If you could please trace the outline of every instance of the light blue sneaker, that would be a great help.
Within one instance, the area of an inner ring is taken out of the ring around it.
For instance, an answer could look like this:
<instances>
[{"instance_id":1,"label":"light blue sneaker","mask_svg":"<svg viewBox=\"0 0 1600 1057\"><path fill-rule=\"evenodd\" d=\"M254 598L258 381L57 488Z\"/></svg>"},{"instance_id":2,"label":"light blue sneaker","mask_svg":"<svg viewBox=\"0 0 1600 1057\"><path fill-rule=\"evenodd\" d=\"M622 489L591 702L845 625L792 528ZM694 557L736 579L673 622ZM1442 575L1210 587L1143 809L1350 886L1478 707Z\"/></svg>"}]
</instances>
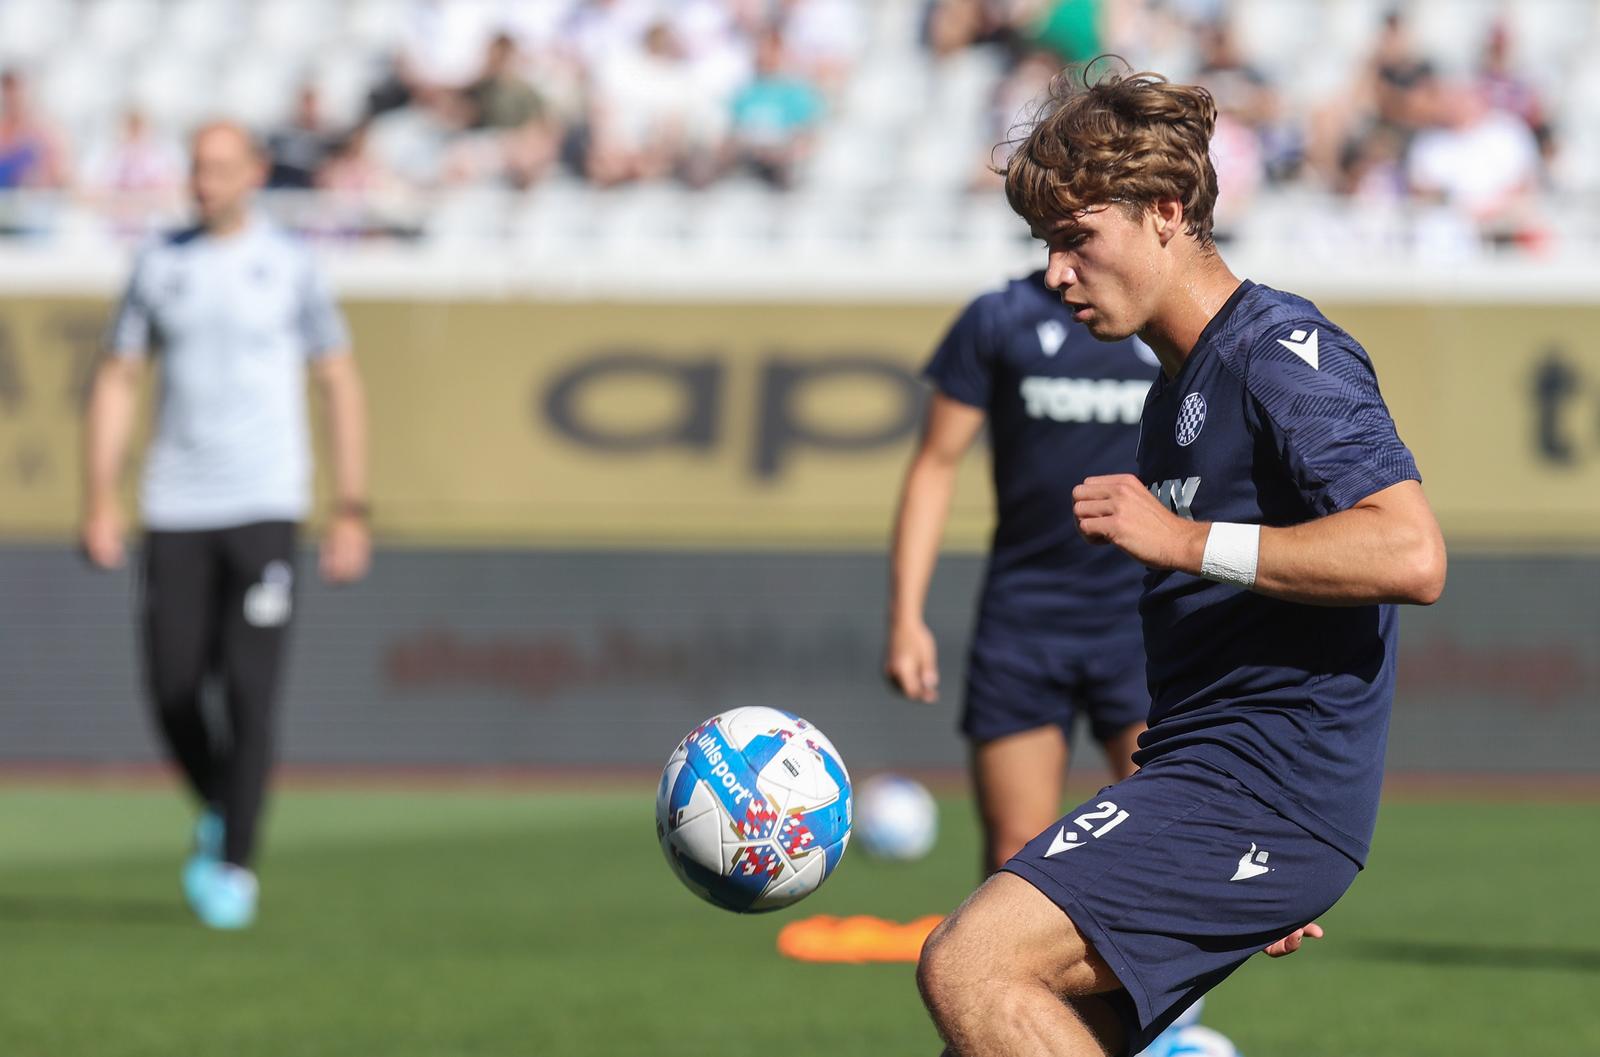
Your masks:
<instances>
[{"instance_id":1,"label":"light blue sneaker","mask_svg":"<svg viewBox=\"0 0 1600 1057\"><path fill-rule=\"evenodd\" d=\"M215 929L233 930L247 928L255 919L259 890L257 879L250 871L228 863L214 862L196 871L197 882L190 900L190 907L203 924Z\"/></svg>"},{"instance_id":2,"label":"light blue sneaker","mask_svg":"<svg viewBox=\"0 0 1600 1057\"><path fill-rule=\"evenodd\" d=\"M210 869L220 863L224 847L224 822L222 816L212 808L206 808L195 824L192 852L185 862L182 874L182 882L185 895L191 906L195 905L200 897L199 893L206 880L206 874Z\"/></svg>"}]
</instances>

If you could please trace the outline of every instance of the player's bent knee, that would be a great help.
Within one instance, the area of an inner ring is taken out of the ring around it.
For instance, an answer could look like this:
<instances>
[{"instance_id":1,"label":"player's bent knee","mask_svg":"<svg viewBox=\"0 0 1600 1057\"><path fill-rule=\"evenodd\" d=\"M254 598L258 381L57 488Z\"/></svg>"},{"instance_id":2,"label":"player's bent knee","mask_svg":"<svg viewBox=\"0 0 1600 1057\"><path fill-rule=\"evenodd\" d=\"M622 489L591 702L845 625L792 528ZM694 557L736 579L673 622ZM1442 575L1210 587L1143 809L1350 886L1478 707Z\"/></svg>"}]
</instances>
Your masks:
<instances>
[{"instance_id":1,"label":"player's bent knee","mask_svg":"<svg viewBox=\"0 0 1600 1057\"><path fill-rule=\"evenodd\" d=\"M949 1005L949 1000L959 986L959 970L951 956L952 950L947 937L955 922L955 914L943 920L927 937L920 952L916 972L917 984L925 1004L937 1021Z\"/></svg>"}]
</instances>

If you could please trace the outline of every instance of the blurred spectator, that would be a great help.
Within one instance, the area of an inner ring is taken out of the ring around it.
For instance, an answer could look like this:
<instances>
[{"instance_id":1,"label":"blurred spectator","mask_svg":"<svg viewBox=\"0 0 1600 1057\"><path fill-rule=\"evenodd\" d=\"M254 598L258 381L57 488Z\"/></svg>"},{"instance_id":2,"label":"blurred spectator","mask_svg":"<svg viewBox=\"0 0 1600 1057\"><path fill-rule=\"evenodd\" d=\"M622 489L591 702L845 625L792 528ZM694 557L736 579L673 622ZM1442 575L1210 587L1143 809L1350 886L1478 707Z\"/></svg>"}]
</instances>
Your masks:
<instances>
[{"instance_id":1,"label":"blurred spectator","mask_svg":"<svg viewBox=\"0 0 1600 1057\"><path fill-rule=\"evenodd\" d=\"M1440 201L1501 233L1523 227L1520 210L1528 193L1538 185L1540 158L1537 141L1528 126L1516 115L1492 108L1483 94L1466 85L1438 84L1433 101L1437 124L1416 134L1405 159L1408 182L1413 193L1426 201Z\"/></svg>"},{"instance_id":2,"label":"blurred spectator","mask_svg":"<svg viewBox=\"0 0 1600 1057\"><path fill-rule=\"evenodd\" d=\"M612 56L635 48L653 19L651 5L643 0L580 0L566 23L564 34L568 46L585 72L591 76Z\"/></svg>"},{"instance_id":3,"label":"blurred spectator","mask_svg":"<svg viewBox=\"0 0 1600 1057\"><path fill-rule=\"evenodd\" d=\"M1310 115L1306 152L1307 162L1330 188L1347 184L1350 178L1343 166L1366 153L1362 141L1372 136L1387 137L1398 136L1404 144L1423 119L1417 115L1418 103L1434 77L1433 67L1416 49L1402 12L1394 8L1384 15L1370 52L1350 83L1334 94Z\"/></svg>"},{"instance_id":4,"label":"blurred spectator","mask_svg":"<svg viewBox=\"0 0 1600 1057\"><path fill-rule=\"evenodd\" d=\"M1038 103L1043 97L1052 80L1061 70L1060 64L1051 52L1035 51L1027 54L998 85L991 112L992 120L991 137L995 142L1004 143L1017 137L1022 128L1032 121Z\"/></svg>"},{"instance_id":5,"label":"blurred spectator","mask_svg":"<svg viewBox=\"0 0 1600 1057\"><path fill-rule=\"evenodd\" d=\"M404 22L399 65L414 89L419 86L464 90L478 74L485 46L495 33L505 31L497 5L483 2L462 2L458 0L412 0L408 5L398 5L397 14Z\"/></svg>"},{"instance_id":6,"label":"blurred spectator","mask_svg":"<svg viewBox=\"0 0 1600 1057\"><path fill-rule=\"evenodd\" d=\"M727 119L715 103L699 93L694 71L668 25L660 21L648 27L640 46L612 54L595 73L590 102L586 173L600 187L678 175L692 185L702 185L714 177Z\"/></svg>"},{"instance_id":7,"label":"blurred spectator","mask_svg":"<svg viewBox=\"0 0 1600 1057\"><path fill-rule=\"evenodd\" d=\"M933 0L927 11L924 32L926 43L935 56L945 57L978 44L1010 42L1012 23L1009 17L1010 5L1002 0Z\"/></svg>"},{"instance_id":8,"label":"blurred spectator","mask_svg":"<svg viewBox=\"0 0 1600 1057\"><path fill-rule=\"evenodd\" d=\"M544 97L518 72L519 56L516 41L507 33L496 34L488 47L482 72L464 93L473 111L472 125L486 164L498 179L516 188L526 188L544 177L558 157L564 130Z\"/></svg>"},{"instance_id":9,"label":"blurred spectator","mask_svg":"<svg viewBox=\"0 0 1600 1057\"><path fill-rule=\"evenodd\" d=\"M1514 68L1512 41L1509 29L1504 21L1496 20L1489 28L1476 72L1476 86L1491 109L1515 115L1525 123L1533 133L1546 164L1550 162L1555 149L1554 130L1541 95L1530 79Z\"/></svg>"},{"instance_id":10,"label":"blurred spectator","mask_svg":"<svg viewBox=\"0 0 1600 1057\"><path fill-rule=\"evenodd\" d=\"M271 162L267 186L271 188L304 189L314 186L317 173L332 149L336 138L324 122L319 94L315 85L308 83L299 88L293 116L288 124L269 133L266 139L266 148Z\"/></svg>"},{"instance_id":11,"label":"blurred spectator","mask_svg":"<svg viewBox=\"0 0 1600 1057\"><path fill-rule=\"evenodd\" d=\"M1250 203L1265 180L1266 166L1260 142L1253 129L1231 111L1223 110L1218 114L1210 151L1218 182L1218 196L1214 207L1215 237L1224 242L1230 237L1233 226L1247 213Z\"/></svg>"},{"instance_id":12,"label":"blurred spectator","mask_svg":"<svg viewBox=\"0 0 1600 1057\"><path fill-rule=\"evenodd\" d=\"M0 74L0 190L19 188L61 188L68 182L60 137L32 108L23 76L18 71L8 70Z\"/></svg>"},{"instance_id":13,"label":"blurred spectator","mask_svg":"<svg viewBox=\"0 0 1600 1057\"><path fill-rule=\"evenodd\" d=\"M394 173L413 187L428 189L464 182L471 174L457 145L460 136L470 125L473 115L471 104L461 92L444 87L417 86L406 106L384 112L371 121L363 147L382 170Z\"/></svg>"},{"instance_id":14,"label":"blurred spectator","mask_svg":"<svg viewBox=\"0 0 1600 1057\"><path fill-rule=\"evenodd\" d=\"M474 108L473 128L504 129L518 128L549 116L547 104L538 91L517 72L518 53L515 39L501 32L489 44L481 72L465 91Z\"/></svg>"},{"instance_id":15,"label":"blurred spectator","mask_svg":"<svg viewBox=\"0 0 1600 1057\"><path fill-rule=\"evenodd\" d=\"M848 0L778 0L776 22L794 66L830 95L836 94L852 71L866 38L862 22L863 6Z\"/></svg>"},{"instance_id":16,"label":"blurred spectator","mask_svg":"<svg viewBox=\"0 0 1600 1057\"><path fill-rule=\"evenodd\" d=\"M1478 104L1451 98L1400 4L1370 22L1365 53L1348 60L1340 48L1318 51L1317 32L1342 27L1350 10L1305 2L1296 16L1249 24L1248 48L1229 31L1246 12L1223 0L893 0L721 0L395 0L364 6L390 24L363 41L358 59L334 61L342 30L331 30L316 54L284 54L283 62L315 71L326 100L308 82L293 101L293 117L267 135L274 188L340 189L344 212L357 197L400 203L410 232L437 190L465 186L532 187L564 162L578 178L603 187L672 177L699 188L732 171L751 171L779 188L807 179L852 195L846 164L803 164L825 130L830 145L889 144L921 117L952 126L918 143L934 150L980 139L1003 147L1065 62L1112 51L1132 67L1207 85L1220 109L1213 151L1221 185L1217 222L1225 236L1244 206L1273 186L1305 185L1392 206L1382 224L1411 223L1422 201L1438 231L1457 215L1472 238L1528 232L1526 198L1552 170L1557 131L1575 146L1563 156L1580 190L1600 182L1583 143L1581 103L1538 90L1544 74L1580 93L1582 80L1544 61L1561 55L1518 54L1506 18L1466 12L1484 35L1467 81ZM78 127L109 130L84 144L72 184L112 214L119 232L144 224L151 194L164 195L181 177L182 154L125 105L125 88L93 89L53 55L40 59L46 101ZM60 188L67 180L66 144L34 109L16 72L0 77L0 188ZM141 91L182 83L227 56L181 50L138 66ZM48 227L56 199L31 195L1 201L0 229L16 232ZM996 154L970 148L975 174L968 186L993 192ZM369 68L370 45L381 37L395 49L380 69ZM921 55L887 36L895 30L920 34ZM1288 56L1317 55L1303 79ZM1275 84L1265 73L1281 64L1294 83ZM144 200L126 211L107 196Z\"/></svg>"},{"instance_id":17,"label":"blurred spectator","mask_svg":"<svg viewBox=\"0 0 1600 1057\"><path fill-rule=\"evenodd\" d=\"M1263 73L1246 62L1240 53L1228 22L1209 23L1198 31L1199 61L1194 79L1211 91L1221 113L1228 121L1247 131L1256 140L1253 146L1236 143L1231 149L1236 160L1246 150L1257 158L1249 164L1260 171L1252 180L1268 179L1279 182L1290 178L1298 171L1304 148L1298 126L1284 117L1278 94Z\"/></svg>"},{"instance_id":18,"label":"blurred spectator","mask_svg":"<svg viewBox=\"0 0 1600 1057\"><path fill-rule=\"evenodd\" d=\"M327 160L317 173L316 188L327 193L309 213L303 227L319 236L350 237L377 235L405 238L415 237L419 229L414 217L417 207L413 187L384 165L370 148L370 125L364 122L353 129L333 147Z\"/></svg>"},{"instance_id":19,"label":"blurred spectator","mask_svg":"<svg viewBox=\"0 0 1600 1057\"><path fill-rule=\"evenodd\" d=\"M1349 195L1368 203L1381 204L1398 202L1406 197L1409 190L1405 166L1407 141L1405 135L1393 126L1380 126L1373 127L1367 135L1348 141L1339 159L1338 180L1334 188L1339 193Z\"/></svg>"},{"instance_id":20,"label":"blurred spectator","mask_svg":"<svg viewBox=\"0 0 1600 1057\"><path fill-rule=\"evenodd\" d=\"M336 144L327 160L316 173L315 186L319 189L347 195L377 195L391 193L399 182L398 177L387 169L370 150L370 124L363 123L355 128Z\"/></svg>"},{"instance_id":21,"label":"blurred spectator","mask_svg":"<svg viewBox=\"0 0 1600 1057\"><path fill-rule=\"evenodd\" d=\"M776 187L787 188L793 184L795 168L810 151L816 125L823 115L824 101L819 88L792 70L781 35L773 31L762 38L758 47L755 78L738 93L733 102L733 148L736 161L743 163Z\"/></svg>"},{"instance_id":22,"label":"blurred spectator","mask_svg":"<svg viewBox=\"0 0 1600 1057\"><path fill-rule=\"evenodd\" d=\"M1067 64L1087 62L1103 53L1101 33L1101 0L1043 0L1035 5L1038 9L1028 32L1032 44L1057 56L1061 62Z\"/></svg>"},{"instance_id":23,"label":"blurred spectator","mask_svg":"<svg viewBox=\"0 0 1600 1057\"><path fill-rule=\"evenodd\" d=\"M186 155L177 142L168 137L153 132L143 111L135 107L125 111L114 135L92 146L84 153L77 182L80 189L92 195L129 194L143 196L169 197L175 202L179 200L185 179Z\"/></svg>"},{"instance_id":24,"label":"blurred spectator","mask_svg":"<svg viewBox=\"0 0 1600 1057\"><path fill-rule=\"evenodd\" d=\"M752 42L765 32L761 19L742 16L725 0L677 0L671 7L670 26L693 70L698 89L710 100L730 103L735 93L755 75L755 48Z\"/></svg>"}]
</instances>

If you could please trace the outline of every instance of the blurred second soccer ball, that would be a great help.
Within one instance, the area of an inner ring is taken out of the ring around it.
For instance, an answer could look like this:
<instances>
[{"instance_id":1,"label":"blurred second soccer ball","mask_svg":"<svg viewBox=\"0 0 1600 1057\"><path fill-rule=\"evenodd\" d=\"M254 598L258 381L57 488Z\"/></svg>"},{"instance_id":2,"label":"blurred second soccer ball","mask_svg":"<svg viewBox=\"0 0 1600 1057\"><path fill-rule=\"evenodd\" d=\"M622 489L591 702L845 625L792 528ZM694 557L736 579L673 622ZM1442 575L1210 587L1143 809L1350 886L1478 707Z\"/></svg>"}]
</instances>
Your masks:
<instances>
[{"instance_id":1,"label":"blurred second soccer ball","mask_svg":"<svg viewBox=\"0 0 1600 1057\"><path fill-rule=\"evenodd\" d=\"M899 775L883 774L872 777L858 787L855 806L855 835L867 852L877 858L900 861L919 860L931 850L937 838L938 816L936 803L927 789L915 780Z\"/></svg>"}]
</instances>

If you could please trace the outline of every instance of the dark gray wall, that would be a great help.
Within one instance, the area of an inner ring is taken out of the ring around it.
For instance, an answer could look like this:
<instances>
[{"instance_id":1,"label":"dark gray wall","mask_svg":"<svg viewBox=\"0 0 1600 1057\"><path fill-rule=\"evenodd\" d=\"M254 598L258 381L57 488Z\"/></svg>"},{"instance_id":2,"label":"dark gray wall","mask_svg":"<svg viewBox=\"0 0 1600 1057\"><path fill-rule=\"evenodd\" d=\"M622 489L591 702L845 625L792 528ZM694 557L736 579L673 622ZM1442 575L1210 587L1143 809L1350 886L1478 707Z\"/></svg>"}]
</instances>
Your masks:
<instances>
[{"instance_id":1,"label":"dark gray wall","mask_svg":"<svg viewBox=\"0 0 1600 1057\"><path fill-rule=\"evenodd\" d=\"M953 731L964 637L980 565L971 558L946 559L939 570L929 614L944 653L945 700L936 706L914 706L890 697L878 675L885 567L880 555L460 552L404 551L382 553L368 583L336 592L304 577L285 704L283 757L296 762L454 764L655 763L703 716L741 703L768 703L801 713L827 731L853 765L947 764L963 758ZM1389 756L1392 768L1597 771L1600 762L1600 558L1454 558L1446 600L1431 610L1407 610L1403 621L1400 687ZM153 758L156 749L139 702L130 573L95 574L60 549L6 547L0 558L0 761L135 761Z\"/></svg>"}]
</instances>

